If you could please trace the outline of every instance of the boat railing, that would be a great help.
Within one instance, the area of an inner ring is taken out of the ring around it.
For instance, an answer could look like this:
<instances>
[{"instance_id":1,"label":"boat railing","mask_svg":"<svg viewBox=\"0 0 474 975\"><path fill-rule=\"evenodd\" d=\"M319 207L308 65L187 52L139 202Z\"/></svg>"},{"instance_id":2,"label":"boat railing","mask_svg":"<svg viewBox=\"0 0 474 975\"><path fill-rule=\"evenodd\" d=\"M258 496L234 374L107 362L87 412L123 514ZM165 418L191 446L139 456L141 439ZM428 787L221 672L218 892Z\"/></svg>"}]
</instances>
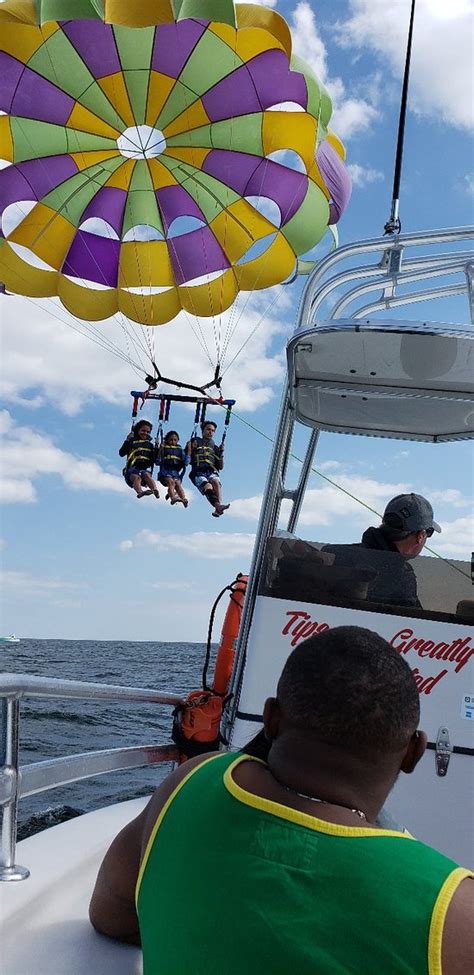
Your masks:
<instances>
[{"instance_id":1,"label":"boat railing","mask_svg":"<svg viewBox=\"0 0 474 975\"><path fill-rule=\"evenodd\" d=\"M28 869L15 863L18 805L21 798L108 772L176 761L178 752L173 744L158 745L150 744L106 749L60 757L19 766L20 716L21 701L32 697L71 700L86 699L90 702L102 701L127 702L147 702L174 708L184 701L180 695L144 688L94 683L62 679L35 677L19 674L7 674L0 677L0 700L2 716L0 731L0 806L2 810L0 861L0 881L25 879L29 874Z\"/></svg>"},{"instance_id":2,"label":"boat railing","mask_svg":"<svg viewBox=\"0 0 474 975\"><path fill-rule=\"evenodd\" d=\"M420 302L457 295L467 295L469 307L469 319L472 324L474 317L473 283L474 275L474 255L471 249L456 249L464 244L471 244L474 237L474 227L460 227L451 229L418 232L375 238L339 247L320 261L308 280L301 303L296 331L308 328L315 323L335 321L344 316L357 320L370 314ZM434 287L418 288L420 282L449 277L458 275L456 282L438 280ZM381 292L380 296L362 306L359 301L373 291ZM413 249L421 247L425 252L421 255L413 255ZM374 256L376 263L369 263ZM328 276L333 269L336 273Z\"/></svg>"}]
</instances>

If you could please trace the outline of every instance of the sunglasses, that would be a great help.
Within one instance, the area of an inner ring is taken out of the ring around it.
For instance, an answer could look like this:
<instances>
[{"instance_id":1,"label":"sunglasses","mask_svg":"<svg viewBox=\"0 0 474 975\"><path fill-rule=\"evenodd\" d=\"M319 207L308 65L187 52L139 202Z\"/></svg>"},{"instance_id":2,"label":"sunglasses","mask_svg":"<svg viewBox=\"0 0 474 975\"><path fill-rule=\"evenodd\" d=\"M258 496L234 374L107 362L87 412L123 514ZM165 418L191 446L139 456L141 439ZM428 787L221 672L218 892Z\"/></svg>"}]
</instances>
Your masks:
<instances>
[{"instance_id":1,"label":"sunglasses","mask_svg":"<svg viewBox=\"0 0 474 975\"><path fill-rule=\"evenodd\" d=\"M427 537L427 538L431 538L434 533L434 528L430 527L432 528L425 528L424 530Z\"/></svg>"}]
</instances>

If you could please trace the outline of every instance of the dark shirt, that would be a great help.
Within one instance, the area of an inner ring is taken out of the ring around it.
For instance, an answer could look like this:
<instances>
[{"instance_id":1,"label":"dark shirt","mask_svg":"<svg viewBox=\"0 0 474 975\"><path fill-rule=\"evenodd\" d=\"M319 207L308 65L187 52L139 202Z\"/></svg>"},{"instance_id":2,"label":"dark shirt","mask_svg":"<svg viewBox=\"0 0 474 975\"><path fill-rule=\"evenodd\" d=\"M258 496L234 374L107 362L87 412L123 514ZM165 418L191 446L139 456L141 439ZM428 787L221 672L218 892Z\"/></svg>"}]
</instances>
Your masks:
<instances>
[{"instance_id":1,"label":"dark shirt","mask_svg":"<svg viewBox=\"0 0 474 975\"><path fill-rule=\"evenodd\" d=\"M417 582L415 573L407 558L400 553L393 541L381 525L380 527L369 527L364 533L360 544L361 548L394 554L384 559L383 556L373 560L373 567L378 569L376 577L369 585L367 599L388 605L421 608L417 593Z\"/></svg>"}]
</instances>

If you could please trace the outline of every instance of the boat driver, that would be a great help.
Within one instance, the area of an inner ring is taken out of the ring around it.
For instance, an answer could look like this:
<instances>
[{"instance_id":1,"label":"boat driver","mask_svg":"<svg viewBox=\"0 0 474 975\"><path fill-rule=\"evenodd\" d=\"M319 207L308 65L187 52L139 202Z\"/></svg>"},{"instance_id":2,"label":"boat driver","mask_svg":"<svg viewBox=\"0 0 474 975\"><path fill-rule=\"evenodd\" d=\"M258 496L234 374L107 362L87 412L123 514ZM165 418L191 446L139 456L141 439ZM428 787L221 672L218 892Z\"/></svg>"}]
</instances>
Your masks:
<instances>
[{"instance_id":1,"label":"boat driver","mask_svg":"<svg viewBox=\"0 0 474 975\"><path fill-rule=\"evenodd\" d=\"M360 545L365 549L398 553L403 557L403 563L395 564L393 559L387 563L387 571L381 570L374 581L369 584L367 599L393 605L422 607L418 597L416 575L409 561L420 554L428 539L436 532L441 532L441 528L434 520L433 508L428 500L420 495L412 493L397 495L389 501L384 512L381 525L377 527L369 527L363 534Z\"/></svg>"}]
</instances>

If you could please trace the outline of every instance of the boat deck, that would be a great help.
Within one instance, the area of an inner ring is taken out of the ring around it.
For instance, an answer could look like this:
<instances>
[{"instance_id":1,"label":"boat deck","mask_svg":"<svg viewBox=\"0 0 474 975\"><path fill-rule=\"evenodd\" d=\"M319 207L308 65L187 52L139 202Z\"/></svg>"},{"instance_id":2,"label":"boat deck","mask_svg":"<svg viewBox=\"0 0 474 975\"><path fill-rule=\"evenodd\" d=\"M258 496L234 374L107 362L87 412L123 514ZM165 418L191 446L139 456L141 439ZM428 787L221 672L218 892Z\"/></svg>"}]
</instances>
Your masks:
<instances>
[{"instance_id":1,"label":"boat deck","mask_svg":"<svg viewBox=\"0 0 474 975\"><path fill-rule=\"evenodd\" d=\"M142 975L142 954L138 948L118 943L96 933L88 920L88 905L100 863L109 844L124 825L141 812L147 800L142 798L103 808L39 833L17 844L17 862L28 865L31 873L27 881L0 884L0 899L2 922L2 971L11 975L33 975L31 963L34 957L34 975L101 975L112 970L116 975Z\"/></svg>"}]
</instances>

